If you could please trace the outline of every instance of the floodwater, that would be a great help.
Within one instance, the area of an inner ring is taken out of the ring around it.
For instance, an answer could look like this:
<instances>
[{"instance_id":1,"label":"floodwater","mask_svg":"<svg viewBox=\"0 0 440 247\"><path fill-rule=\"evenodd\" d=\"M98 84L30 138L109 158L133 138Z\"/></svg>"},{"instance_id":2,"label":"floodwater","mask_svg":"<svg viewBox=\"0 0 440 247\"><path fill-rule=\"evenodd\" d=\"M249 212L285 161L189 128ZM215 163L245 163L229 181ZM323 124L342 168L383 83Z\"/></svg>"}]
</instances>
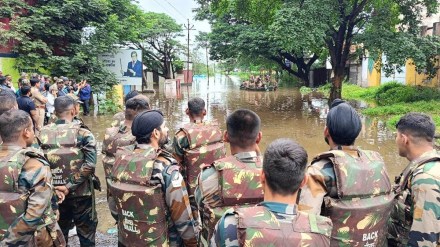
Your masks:
<instances>
[{"instance_id":1,"label":"floodwater","mask_svg":"<svg viewBox=\"0 0 440 247\"><path fill-rule=\"evenodd\" d=\"M207 120L217 119L224 131L226 116L235 110L241 108L246 108L254 111L261 117L263 138L260 144L260 149L264 152L267 145L277 138L290 138L295 140L305 148L309 155L309 161L318 153L328 150L328 147L323 138L326 114L328 110L327 99L319 99L319 95L302 96L298 89L292 88L280 88L276 91L267 92L244 91L239 89L240 82L238 78L218 75L214 78L210 78L209 85L206 78L196 78L192 86L182 86L179 91L174 85L166 84L156 88L156 94L148 94L151 101L152 108L162 110L170 129L170 136L183 124L190 120L184 113L187 106L187 99L193 97L200 97L205 99L207 107ZM363 149L377 151L384 157L391 180L402 171L408 162L404 159L398 156L392 131L388 130L382 120L362 117L363 128L357 141L356 145ZM110 214L106 203L104 174L100 154L97 166L97 174L101 179L103 191L98 193L96 200L99 220L98 231L105 233L114 226L114 221ZM89 126L98 141L98 148L100 152L105 129L109 127L112 121L112 116L84 117L85 123ZM367 107L361 102L351 102L352 105L358 108ZM104 246L109 246L109 242L104 242L100 240L97 245Z\"/></svg>"}]
</instances>

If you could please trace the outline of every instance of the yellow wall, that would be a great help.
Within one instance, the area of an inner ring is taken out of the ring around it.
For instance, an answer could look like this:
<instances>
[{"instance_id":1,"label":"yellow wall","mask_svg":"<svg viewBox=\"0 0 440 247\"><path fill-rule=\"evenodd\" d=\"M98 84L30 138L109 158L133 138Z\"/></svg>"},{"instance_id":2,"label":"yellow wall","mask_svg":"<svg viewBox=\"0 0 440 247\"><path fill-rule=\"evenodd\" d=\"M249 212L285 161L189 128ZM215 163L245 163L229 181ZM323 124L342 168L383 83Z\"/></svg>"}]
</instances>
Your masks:
<instances>
[{"instance_id":1,"label":"yellow wall","mask_svg":"<svg viewBox=\"0 0 440 247\"><path fill-rule=\"evenodd\" d=\"M20 75L19 71L15 68L15 62L16 58L0 57L0 69L3 73L3 75L7 75L7 74L11 75L14 83L14 87L17 88L18 88L18 80Z\"/></svg>"},{"instance_id":2,"label":"yellow wall","mask_svg":"<svg viewBox=\"0 0 440 247\"><path fill-rule=\"evenodd\" d=\"M434 87L440 86L439 82L440 72L440 68L437 72L437 74L434 78L430 79L424 74L421 74L417 73L416 68L412 61L413 60L408 60L406 64L406 84L409 85L418 85Z\"/></svg>"},{"instance_id":3,"label":"yellow wall","mask_svg":"<svg viewBox=\"0 0 440 247\"><path fill-rule=\"evenodd\" d=\"M378 66L379 61L373 63L373 61L369 60L369 67L367 75L368 86L370 87L373 86L378 86L380 85L381 77L381 72L376 69L379 65ZM371 59L370 57L369 59Z\"/></svg>"}]
</instances>

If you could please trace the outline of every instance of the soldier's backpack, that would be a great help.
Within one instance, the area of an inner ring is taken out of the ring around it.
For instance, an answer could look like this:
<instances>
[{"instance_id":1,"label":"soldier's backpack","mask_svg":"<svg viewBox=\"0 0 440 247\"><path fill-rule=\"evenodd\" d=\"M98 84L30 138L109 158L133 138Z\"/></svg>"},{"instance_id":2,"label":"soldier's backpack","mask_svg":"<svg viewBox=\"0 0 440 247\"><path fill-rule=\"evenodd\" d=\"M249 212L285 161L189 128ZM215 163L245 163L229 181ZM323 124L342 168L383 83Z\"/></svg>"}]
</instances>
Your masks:
<instances>
[{"instance_id":1,"label":"soldier's backpack","mask_svg":"<svg viewBox=\"0 0 440 247\"><path fill-rule=\"evenodd\" d=\"M45 126L41 129L39 136L40 146L50 163L53 176L53 186L65 185L70 175L79 171L84 160L84 154L78 146L77 139L81 125L73 123L63 124L58 124L53 123Z\"/></svg>"},{"instance_id":2,"label":"soldier's backpack","mask_svg":"<svg viewBox=\"0 0 440 247\"><path fill-rule=\"evenodd\" d=\"M115 162L115 155L118 149L124 147L129 146L134 144L136 139L131 133L130 129L127 129L126 125L122 125L118 127L107 128L103 142L102 151L104 155L102 159L106 180L107 186L107 199L110 211L113 217L117 221L117 212L115 203L114 199L111 194L109 184L111 183L111 179L110 174L112 170L113 166Z\"/></svg>"},{"instance_id":3,"label":"soldier's backpack","mask_svg":"<svg viewBox=\"0 0 440 247\"><path fill-rule=\"evenodd\" d=\"M385 246L387 239L387 222L390 216L393 199L393 195L390 181L382 158L379 153L372 151L357 150L360 157L353 157L340 150L333 150L319 155L312 160L312 165L316 162L323 159L329 159L333 164L334 170L336 177L337 196L335 198L325 197L324 207L321 214L330 218L333 223L333 229L331 242L331 246Z\"/></svg>"},{"instance_id":4,"label":"soldier's backpack","mask_svg":"<svg viewBox=\"0 0 440 247\"><path fill-rule=\"evenodd\" d=\"M168 226L166 216L166 205L161 184L159 183L153 186L150 183L155 160L159 155L151 145L147 150L135 149L134 152L128 151L118 151L116 160L111 173L110 191L115 200L118 213L118 237L119 241L126 246L167 246L168 240Z\"/></svg>"},{"instance_id":5,"label":"soldier's backpack","mask_svg":"<svg viewBox=\"0 0 440 247\"><path fill-rule=\"evenodd\" d=\"M184 150L183 165L183 170L182 172L189 187L189 194L193 196L197 183L197 178L201 171L201 166L211 164L216 160L226 157L226 150L224 145L222 132L216 123L202 123L200 124L188 124L179 130L184 132L188 140L189 148Z\"/></svg>"},{"instance_id":6,"label":"soldier's backpack","mask_svg":"<svg viewBox=\"0 0 440 247\"><path fill-rule=\"evenodd\" d=\"M228 209L235 206L252 206L263 201L263 192L260 177L262 166L262 162L260 157L257 157L255 161L250 163L244 163L234 156L229 156L212 163L218 173L219 189L219 198L216 198L216 203L213 205L204 205L203 212L200 213L203 221L203 230L202 234L205 239L210 239L217 222Z\"/></svg>"},{"instance_id":7,"label":"soldier's backpack","mask_svg":"<svg viewBox=\"0 0 440 247\"><path fill-rule=\"evenodd\" d=\"M253 206L255 207L239 208L234 210L237 218L237 235L240 246L271 246L284 247L319 246L321 247L330 246L331 222L328 218L298 211L294 219L290 222L278 220L275 215L263 206Z\"/></svg>"},{"instance_id":8,"label":"soldier's backpack","mask_svg":"<svg viewBox=\"0 0 440 247\"><path fill-rule=\"evenodd\" d=\"M0 173L3 177L0 183L0 241L3 240L8 229L26 210L26 201L29 196L29 193L24 194L19 192L18 184L18 180L23 166L29 157L33 157L45 162L44 157L28 149L21 149L13 152L9 152L4 156L0 156Z\"/></svg>"},{"instance_id":9,"label":"soldier's backpack","mask_svg":"<svg viewBox=\"0 0 440 247\"><path fill-rule=\"evenodd\" d=\"M104 171L106 178L108 178L113 166L115 159L115 155L118 149L119 148L129 146L135 143L136 139L127 128L126 126L120 126L118 127L106 128L105 136L103 142L102 151L104 155L103 160Z\"/></svg>"}]
</instances>

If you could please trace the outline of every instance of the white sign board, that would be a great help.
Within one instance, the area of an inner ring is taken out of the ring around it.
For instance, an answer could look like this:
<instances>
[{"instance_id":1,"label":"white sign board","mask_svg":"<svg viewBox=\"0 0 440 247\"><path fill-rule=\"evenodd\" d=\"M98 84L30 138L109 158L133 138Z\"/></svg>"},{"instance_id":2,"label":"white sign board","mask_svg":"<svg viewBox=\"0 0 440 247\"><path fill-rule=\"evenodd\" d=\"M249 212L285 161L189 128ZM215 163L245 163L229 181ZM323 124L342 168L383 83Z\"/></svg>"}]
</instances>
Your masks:
<instances>
[{"instance_id":1,"label":"white sign board","mask_svg":"<svg viewBox=\"0 0 440 247\"><path fill-rule=\"evenodd\" d=\"M143 70L142 57L142 50L125 49L121 49L115 54L108 53L100 55L100 58L103 62L105 67L108 71L113 72L118 80L123 85L135 85L142 86L142 74Z\"/></svg>"}]
</instances>

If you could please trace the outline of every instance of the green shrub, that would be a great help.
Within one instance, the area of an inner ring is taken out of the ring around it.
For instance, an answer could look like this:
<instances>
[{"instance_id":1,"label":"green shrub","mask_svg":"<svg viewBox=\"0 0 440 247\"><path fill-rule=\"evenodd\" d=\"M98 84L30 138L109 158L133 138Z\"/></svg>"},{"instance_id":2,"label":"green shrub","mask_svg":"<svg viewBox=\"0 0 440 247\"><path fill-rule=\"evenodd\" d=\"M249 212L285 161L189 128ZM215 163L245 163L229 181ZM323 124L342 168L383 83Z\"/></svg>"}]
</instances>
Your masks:
<instances>
[{"instance_id":1,"label":"green shrub","mask_svg":"<svg viewBox=\"0 0 440 247\"><path fill-rule=\"evenodd\" d=\"M375 98L378 105L384 106L397 103L404 102L414 102L423 101L440 100L440 91L435 88L424 87L416 86L418 87L404 85L394 82L390 82L379 87L376 92Z\"/></svg>"}]
</instances>

